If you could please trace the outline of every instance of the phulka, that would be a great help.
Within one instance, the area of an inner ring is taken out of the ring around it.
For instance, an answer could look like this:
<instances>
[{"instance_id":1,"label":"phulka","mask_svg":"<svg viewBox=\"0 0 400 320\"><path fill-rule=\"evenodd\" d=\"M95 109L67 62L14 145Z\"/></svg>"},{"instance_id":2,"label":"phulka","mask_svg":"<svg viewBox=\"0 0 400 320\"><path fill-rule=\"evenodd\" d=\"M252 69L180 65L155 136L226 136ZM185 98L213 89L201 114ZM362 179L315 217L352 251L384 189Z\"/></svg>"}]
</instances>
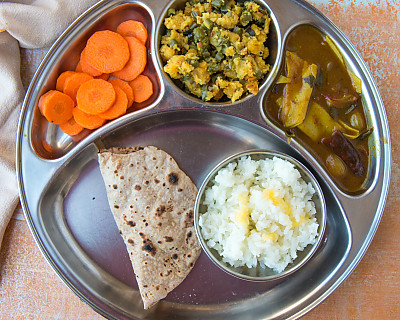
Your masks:
<instances>
[{"instance_id":1,"label":"phulka","mask_svg":"<svg viewBox=\"0 0 400 320\"><path fill-rule=\"evenodd\" d=\"M101 171L106 187L109 204L117 225L126 245L133 267L145 309L149 308L180 284L192 269L201 251L194 229L193 212L197 188L187 175L180 169L174 159L167 153L154 147L134 147L132 148L114 148L100 152L98 157Z\"/></svg>"}]
</instances>

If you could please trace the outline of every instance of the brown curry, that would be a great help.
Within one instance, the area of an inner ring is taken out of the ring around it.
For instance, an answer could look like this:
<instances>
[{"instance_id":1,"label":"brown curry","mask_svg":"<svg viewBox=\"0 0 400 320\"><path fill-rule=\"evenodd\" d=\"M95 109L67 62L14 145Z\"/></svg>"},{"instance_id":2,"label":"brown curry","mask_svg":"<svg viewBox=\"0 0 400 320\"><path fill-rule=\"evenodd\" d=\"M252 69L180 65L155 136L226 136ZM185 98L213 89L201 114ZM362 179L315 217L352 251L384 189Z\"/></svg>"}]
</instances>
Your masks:
<instances>
[{"instance_id":1,"label":"brown curry","mask_svg":"<svg viewBox=\"0 0 400 320\"><path fill-rule=\"evenodd\" d=\"M361 99L361 80L346 67L343 57L330 38L323 35L316 28L307 25L298 27L289 35L286 47L285 67L269 94L265 110L267 115L272 122L285 131L288 137L296 139L302 143L320 162L335 182L343 191L352 193L360 190L365 183L369 164L369 152L368 138L373 129L368 126Z\"/></svg>"}]
</instances>

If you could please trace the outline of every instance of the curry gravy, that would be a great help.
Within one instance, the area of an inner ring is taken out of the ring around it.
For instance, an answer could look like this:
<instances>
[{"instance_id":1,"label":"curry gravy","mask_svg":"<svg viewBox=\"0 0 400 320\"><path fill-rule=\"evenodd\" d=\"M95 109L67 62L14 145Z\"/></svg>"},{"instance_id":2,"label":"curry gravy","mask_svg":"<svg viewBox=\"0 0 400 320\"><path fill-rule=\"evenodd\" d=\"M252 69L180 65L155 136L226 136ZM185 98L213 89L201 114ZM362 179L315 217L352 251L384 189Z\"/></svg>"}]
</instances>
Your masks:
<instances>
[{"instance_id":1,"label":"curry gravy","mask_svg":"<svg viewBox=\"0 0 400 320\"><path fill-rule=\"evenodd\" d=\"M355 128L360 133L356 136L348 139L357 152L366 169L355 174L344 161L329 147L321 141L314 141L297 127L289 129L284 127L280 119L279 114L281 107L280 103L285 89L285 83L275 84L269 92L265 109L267 116L274 124L287 132L288 136L299 141L316 157L332 178L339 188L345 192L352 193L359 191L365 183L369 165L369 154L368 137L372 130L368 125L361 100L361 94L357 93L353 85L351 77L346 67L326 41L325 36L312 26L306 25L295 28L289 36L287 41L286 50L294 53L302 59L318 66L318 72L314 85L309 105L315 102L328 112L334 121L348 125L351 129ZM286 66L282 69L281 73L284 77L287 73Z\"/></svg>"}]
</instances>

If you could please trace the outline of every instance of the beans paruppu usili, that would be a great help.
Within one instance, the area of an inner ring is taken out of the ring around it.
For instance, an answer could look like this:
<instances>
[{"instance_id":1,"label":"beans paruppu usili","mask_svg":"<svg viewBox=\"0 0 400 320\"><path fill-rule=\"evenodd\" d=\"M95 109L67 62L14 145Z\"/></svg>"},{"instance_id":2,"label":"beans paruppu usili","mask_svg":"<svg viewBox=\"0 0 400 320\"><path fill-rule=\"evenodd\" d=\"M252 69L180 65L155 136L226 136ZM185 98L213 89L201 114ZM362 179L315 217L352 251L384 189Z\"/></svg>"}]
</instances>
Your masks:
<instances>
[{"instance_id":1,"label":"beans paruppu usili","mask_svg":"<svg viewBox=\"0 0 400 320\"><path fill-rule=\"evenodd\" d=\"M271 20L268 13L256 3L251 1L217 0L189 0L183 10L169 9L164 22L166 31L161 40L160 54L164 64L164 71L181 87L187 92L205 101L223 101L227 98L233 102L239 99L248 93L257 94L259 89L259 81L263 79L270 69L265 60L269 56L269 51L265 44L268 34Z\"/></svg>"}]
</instances>

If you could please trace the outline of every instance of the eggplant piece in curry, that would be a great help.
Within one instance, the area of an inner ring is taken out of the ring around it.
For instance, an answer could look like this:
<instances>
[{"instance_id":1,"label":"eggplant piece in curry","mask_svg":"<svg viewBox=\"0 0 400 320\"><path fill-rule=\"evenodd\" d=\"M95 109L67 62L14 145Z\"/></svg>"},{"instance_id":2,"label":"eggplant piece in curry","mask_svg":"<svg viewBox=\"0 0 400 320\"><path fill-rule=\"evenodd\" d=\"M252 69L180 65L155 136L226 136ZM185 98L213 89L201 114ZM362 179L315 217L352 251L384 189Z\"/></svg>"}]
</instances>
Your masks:
<instances>
[{"instance_id":1,"label":"eggplant piece in curry","mask_svg":"<svg viewBox=\"0 0 400 320\"><path fill-rule=\"evenodd\" d=\"M329 37L322 34L315 28L309 25L297 27L289 36L286 47L285 68L269 94L266 107L267 115L273 123L284 130L290 139L295 138L303 143L325 168L338 186L345 192L357 192L362 188L366 180L369 162L369 151L368 138L372 131L368 124L361 100L361 80L347 68L342 55Z\"/></svg>"}]
</instances>

